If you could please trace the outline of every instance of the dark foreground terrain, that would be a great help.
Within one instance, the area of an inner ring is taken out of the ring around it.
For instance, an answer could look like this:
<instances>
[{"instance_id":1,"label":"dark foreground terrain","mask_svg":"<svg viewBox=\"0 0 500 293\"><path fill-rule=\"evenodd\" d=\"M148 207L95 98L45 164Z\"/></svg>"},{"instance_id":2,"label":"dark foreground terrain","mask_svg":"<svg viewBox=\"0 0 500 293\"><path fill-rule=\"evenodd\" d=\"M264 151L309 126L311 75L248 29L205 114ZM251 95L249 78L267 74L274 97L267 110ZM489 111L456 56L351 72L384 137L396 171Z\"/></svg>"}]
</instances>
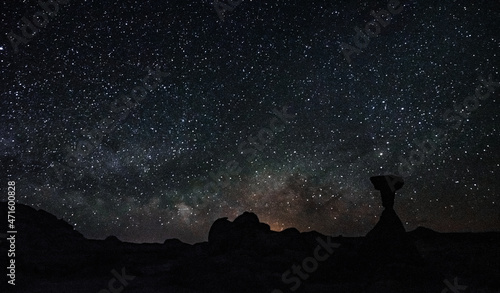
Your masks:
<instances>
[{"instance_id":1,"label":"dark foreground terrain","mask_svg":"<svg viewBox=\"0 0 500 293\"><path fill-rule=\"evenodd\" d=\"M69 224L42 210L36 210L23 204L16 204L16 286L8 285L2 275L1 292L101 292L260 292L278 293L286 292L500 292L500 233L438 233L422 227L407 233L393 209L385 209L376 227L365 237L329 237L316 232L301 233L293 228L278 232L270 231L269 226L260 222L255 214L245 213L231 222L224 218L215 221L209 232L209 241L190 245L175 239L166 240L164 244L135 244L122 242L115 237L109 237L105 240L87 240ZM9 243L3 233L0 246L2 265L5 273ZM7 204L3 201L0 205L0 218L6 219Z\"/></svg>"}]
</instances>

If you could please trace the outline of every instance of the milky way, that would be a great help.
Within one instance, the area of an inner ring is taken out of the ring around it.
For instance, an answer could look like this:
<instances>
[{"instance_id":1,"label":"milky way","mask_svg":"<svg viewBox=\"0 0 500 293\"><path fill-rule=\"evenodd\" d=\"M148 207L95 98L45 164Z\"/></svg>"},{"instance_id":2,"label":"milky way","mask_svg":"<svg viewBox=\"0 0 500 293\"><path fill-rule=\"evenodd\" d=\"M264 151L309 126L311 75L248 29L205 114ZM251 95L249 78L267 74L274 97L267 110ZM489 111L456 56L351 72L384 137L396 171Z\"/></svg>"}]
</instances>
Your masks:
<instances>
[{"instance_id":1,"label":"milky way","mask_svg":"<svg viewBox=\"0 0 500 293\"><path fill-rule=\"evenodd\" d=\"M422 225L442 232L500 230L498 179L500 171L499 139L500 48L500 5L494 1L393 1L330 3L336 1L244 1L228 9L200 0L187 3L164 1L64 1L44 7L34 1L4 4L1 15L3 41L0 45L1 85L0 150L3 178L16 181L18 202L46 210L65 220L89 238L103 239L110 234L131 242L161 242L170 237L191 243L206 240L211 223L219 217L234 218L245 211L253 211L274 230L296 227L302 231L316 230L330 235L363 236L374 226L382 209L380 197L368 177L391 172L405 176L405 186L397 192L395 207L408 231Z\"/></svg>"}]
</instances>

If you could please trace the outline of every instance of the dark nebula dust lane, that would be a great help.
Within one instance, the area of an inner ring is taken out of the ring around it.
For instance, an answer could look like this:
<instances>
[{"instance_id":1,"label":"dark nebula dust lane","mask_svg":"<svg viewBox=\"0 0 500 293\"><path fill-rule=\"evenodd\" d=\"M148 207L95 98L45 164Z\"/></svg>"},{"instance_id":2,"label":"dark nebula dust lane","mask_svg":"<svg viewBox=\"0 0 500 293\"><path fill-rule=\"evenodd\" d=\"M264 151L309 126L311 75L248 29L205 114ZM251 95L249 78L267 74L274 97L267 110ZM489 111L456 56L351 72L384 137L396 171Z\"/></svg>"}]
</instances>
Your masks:
<instances>
[{"instance_id":1,"label":"dark nebula dust lane","mask_svg":"<svg viewBox=\"0 0 500 293\"><path fill-rule=\"evenodd\" d=\"M378 191L370 184L369 176L391 173L404 176L406 185L396 193L395 208L407 231L422 225L441 232L491 231L500 229L499 196L500 148L500 59L500 5L491 1L391 1L330 3L326 1L245 1L224 13L207 1L180 3L169 1L72 1L45 8L34 2L5 3L1 9L0 78L0 152L3 178L16 181L18 202L46 210L70 223L87 238L105 239L109 234L130 242L162 242L169 237L192 243L206 240L210 225L219 217L232 219L246 211L254 212L276 232L292 226L302 231L316 230L329 235L364 236L376 223L383 208ZM46 10L46 21L39 13Z\"/></svg>"}]
</instances>

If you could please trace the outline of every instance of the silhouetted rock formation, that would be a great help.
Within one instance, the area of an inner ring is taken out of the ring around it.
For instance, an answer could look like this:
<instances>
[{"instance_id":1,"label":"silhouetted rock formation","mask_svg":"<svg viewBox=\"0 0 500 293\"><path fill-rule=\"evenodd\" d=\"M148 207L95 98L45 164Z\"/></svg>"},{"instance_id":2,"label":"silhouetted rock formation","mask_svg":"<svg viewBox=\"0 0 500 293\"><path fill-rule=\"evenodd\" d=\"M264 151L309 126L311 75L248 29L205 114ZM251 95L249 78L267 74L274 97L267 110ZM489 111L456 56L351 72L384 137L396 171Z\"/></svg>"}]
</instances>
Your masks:
<instances>
[{"instance_id":1,"label":"silhouetted rock formation","mask_svg":"<svg viewBox=\"0 0 500 293\"><path fill-rule=\"evenodd\" d=\"M393 208L395 196L395 191L401 189L404 184L403 178L399 176L393 175L383 175L379 176L374 176L370 178L370 179L376 190L381 191L382 201L384 208Z\"/></svg>"},{"instance_id":2,"label":"silhouetted rock formation","mask_svg":"<svg viewBox=\"0 0 500 293\"><path fill-rule=\"evenodd\" d=\"M18 232L16 236L17 240L16 245L21 248L46 250L46 251L78 249L79 246L85 239L82 234L75 230L72 225L61 219L57 219L54 215L42 210L35 210L34 208L20 204L16 204L16 218L15 225Z\"/></svg>"},{"instance_id":3,"label":"silhouetted rock formation","mask_svg":"<svg viewBox=\"0 0 500 293\"><path fill-rule=\"evenodd\" d=\"M382 198L384 209L377 224L365 237L359 249L359 255L361 258L361 265L366 274L365 278L385 279L390 278L399 285L416 282L417 279L436 278L432 274L421 268L424 264L420 255L416 247L407 234L401 221L393 208L395 195L395 191L400 189L404 183L402 178L394 175L386 175L384 176L375 176L370 178L375 188L380 191ZM390 289L384 285L383 287L387 290Z\"/></svg>"},{"instance_id":4,"label":"silhouetted rock formation","mask_svg":"<svg viewBox=\"0 0 500 293\"><path fill-rule=\"evenodd\" d=\"M280 248L277 241L273 241L271 234L273 234L268 224L260 223L258 217L253 213L245 212L239 216L232 222L228 221L226 217L217 219L213 224L209 232L208 240L211 254L217 254L224 253L230 250L239 249L243 249L250 250L262 253L270 253Z\"/></svg>"},{"instance_id":5,"label":"silhouetted rock formation","mask_svg":"<svg viewBox=\"0 0 500 293\"><path fill-rule=\"evenodd\" d=\"M402 262L416 264L420 263L420 257L416 248L408 237L401 221L394 210L395 209L385 209L382 213L380 219L376 225L366 236L364 242L364 249L363 254L373 262L377 264L384 264L398 262Z\"/></svg>"}]
</instances>

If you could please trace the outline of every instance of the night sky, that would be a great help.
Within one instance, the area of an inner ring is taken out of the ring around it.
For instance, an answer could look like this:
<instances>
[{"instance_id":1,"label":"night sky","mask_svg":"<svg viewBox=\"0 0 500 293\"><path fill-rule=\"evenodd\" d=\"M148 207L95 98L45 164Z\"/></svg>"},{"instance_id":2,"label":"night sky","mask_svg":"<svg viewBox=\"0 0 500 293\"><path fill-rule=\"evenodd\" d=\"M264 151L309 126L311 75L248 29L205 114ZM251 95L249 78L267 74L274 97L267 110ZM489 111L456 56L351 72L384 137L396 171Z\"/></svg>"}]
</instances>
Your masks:
<instances>
[{"instance_id":1,"label":"night sky","mask_svg":"<svg viewBox=\"0 0 500 293\"><path fill-rule=\"evenodd\" d=\"M130 242L162 242L169 237L192 243L206 240L211 223L219 217L234 218L245 211L253 211L276 232L289 227L335 235L364 236L376 223L382 210L380 195L370 183L369 176L391 173L405 176L405 186L396 194L395 209L408 231L421 225L441 232L500 231L500 115L500 3L496 1L405 1L400 7L388 1L243 1L232 6L220 3L217 9L232 8L220 16L210 1L60 1L57 12L52 4L44 20L38 1L10 1L1 7L0 78L0 148L3 201L7 201L7 180L16 180L18 202L48 211L70 223L88 238L105 239L109 234ZM22 36L23 16L37 32L27 28ZM381 9L393 11L391 18L375 14ZM31 25L34 14L40 28Z\"/></svg>"}]
</instances>

